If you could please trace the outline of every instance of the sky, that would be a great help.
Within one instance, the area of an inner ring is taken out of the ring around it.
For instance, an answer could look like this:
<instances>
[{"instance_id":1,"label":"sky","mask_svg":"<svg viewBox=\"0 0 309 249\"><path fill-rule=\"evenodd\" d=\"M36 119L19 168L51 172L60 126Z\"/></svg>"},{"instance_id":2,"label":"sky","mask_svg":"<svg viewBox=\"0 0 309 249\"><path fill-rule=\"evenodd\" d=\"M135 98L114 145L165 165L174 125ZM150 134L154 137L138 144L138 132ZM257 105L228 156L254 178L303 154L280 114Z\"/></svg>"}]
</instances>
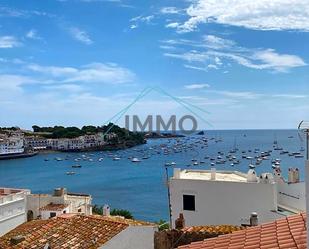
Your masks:
<instances>
[{"instance_id":1,"label":"sky","mask_svg":"<svg viewBox=\"0 0 309 249\"><path fill-rule=\"evenodd\" d=\"M178 121L183 115L193 113L197 119L199 129L274 129L297 128L298 123L309 118L309 4L307 0L155 0L0 0L0 126L16 126L29 128L34 124L44 126L54 125L81 126L86 124L103 125L115 114L127 106L132 106L125 114L138 115L142 121L149 115L162 115L167 122L170 115L176 115ZM120 117L111 121L124 126L124 118ZM150 89L144 97L135 100L144 89Z\"/></svg>"}]
</instances>

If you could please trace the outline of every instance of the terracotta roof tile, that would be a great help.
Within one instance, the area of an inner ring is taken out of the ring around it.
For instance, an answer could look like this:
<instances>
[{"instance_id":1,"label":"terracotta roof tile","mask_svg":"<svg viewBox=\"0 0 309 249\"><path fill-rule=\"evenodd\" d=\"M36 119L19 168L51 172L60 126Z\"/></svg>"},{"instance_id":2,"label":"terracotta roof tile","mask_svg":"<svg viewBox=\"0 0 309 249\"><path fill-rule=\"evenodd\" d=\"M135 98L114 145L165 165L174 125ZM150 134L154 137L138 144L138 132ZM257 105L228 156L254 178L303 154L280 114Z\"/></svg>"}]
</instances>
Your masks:
<instances>
[{"instance_id":1,"label":"terracotta roof tile","mask_svg":"<svg viewBox=\"0 0 309 249\"><path fill-rule=\"evenodd\" d=\"M61 211L67 207L68 207L68 204L57 204L51 203L47 205L40 208L39 210L42 211Z\"/></svg>"},{"instance_id":2,"label":"terracotta roof tile","mask_svg":"<svg viewBox=\"0 0 309 249\"><path fill-rule=\"evenodd\" d=\"M179 247L177 248L186 249L307 249L306 242L306 213L302 213L283 218L278 220L242 230L233 232L231 234L221 235L219 237L213 238Z\"/></svg>"},{"instance_id":3,"label":"terracotta roof tile","mask_svg":"<svg viewBox=\"0 0 309 249\"><path fill-rule=\"evenodd\" d=\"M92 216L77 215L69 218L63 218L59 217L47 220L35 220L21 225L0 238L0 248L11 249L30 249L43 248L48 242L52 249L73 248L85 248L90 249L99 247L108 241L113 237L128 227L130 225L120 222L112 221ZM17 236L18 235L24 236L25 240L16 245L12 245L10 241L12 237Z\"/></svg>"}]
</instances>

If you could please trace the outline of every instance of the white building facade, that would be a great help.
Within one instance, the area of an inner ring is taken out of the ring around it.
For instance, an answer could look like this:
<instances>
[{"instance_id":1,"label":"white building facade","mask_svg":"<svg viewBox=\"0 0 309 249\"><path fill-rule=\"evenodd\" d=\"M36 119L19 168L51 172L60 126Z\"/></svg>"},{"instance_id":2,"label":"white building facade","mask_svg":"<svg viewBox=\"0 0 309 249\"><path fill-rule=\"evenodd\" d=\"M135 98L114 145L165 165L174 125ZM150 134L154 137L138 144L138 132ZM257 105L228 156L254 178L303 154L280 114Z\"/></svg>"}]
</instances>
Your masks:
<instances>
[{"instance_id":1,"label":"white building facade","mask_svg":"<svg viewBox=\"0 0 309 249\"><path fill-rule=\"evenodd\" d=\"M2 134L2 135L0 138L0 155L6 155L15 154L24 153L24 142L23 135L20 133L11 133L13 134L6 135Z\"/></svg>"},{"instance_id":2,"label":"white building facade","mask_svg":"<svg viewBox=\"0 0 309 249\"><path fill-rule=\"evenodd\" d=\"M26 195L30 194L30 190L5 188L0 188L0 236L1 236L13 229L19 225L27 221L27 213L26 209L27 205L27 200Z\"/></svg>"},{"instance_id":3,"label":"white building facade","mask_svg":"<svg viewBox=\"0 0 309 249\"><path fill-rule=\"evenodd\" d=\"M54 192L52 195L48 194L31 194L27 196L27 212L28 220L36 219L40 218L44 219L54 217L54 212L56 209L56 216L57 216L63 213L72 213L90 215L92 214L92 196L85 194L71 193L67 193L67 190L64 188L59 188L54 190ZM66 207L62 208L59 208L61 205Z\"/></svg>"},{"instance_id":4,"label":"white building facade","mask_svg":"<svg viewBox=\"0 0 309 249\"><path fill-rule=\"evenodd\" d=\"M229 224L234 225L249 224L250 213L257 212L259 223L271 221L289 214L300 212L305 210L305 187L304 183L296 183L288 184L281 181L280 185L270 173L263 174L260 178L256 177L255 173L252 169L247 175L236 171L226 171L188 170L174 169L174 175L170 180L171 207L172 221L173 226L180 213L184 215L185 221L187 226L201 225L214 224L212 225Z\"/></svg>"}]
</instances>

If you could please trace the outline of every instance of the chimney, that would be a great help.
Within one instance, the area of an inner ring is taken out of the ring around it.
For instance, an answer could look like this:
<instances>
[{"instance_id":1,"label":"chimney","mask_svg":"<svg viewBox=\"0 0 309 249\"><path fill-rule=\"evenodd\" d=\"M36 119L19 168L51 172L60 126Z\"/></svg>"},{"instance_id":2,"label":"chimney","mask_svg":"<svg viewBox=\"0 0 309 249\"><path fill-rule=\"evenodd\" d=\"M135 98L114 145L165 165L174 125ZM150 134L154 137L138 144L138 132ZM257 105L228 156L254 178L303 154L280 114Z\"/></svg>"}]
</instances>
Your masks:
<instances>
[{"instance_id":1,"label":"chimney","mask_svg":"<svg viewBox=\"0 0 309 249\"><path fill-rule=\"evenodd\" d=\"M211 168L211 180L215 181L216 179L216 168Z\"/></svg>"},{"instance_id":2,"label":"chimney","mask_svg":"<svg viewBox=\"0 0 309 249\"><path fill-rule=\"evenodd\" d=\"M250 216L250 226L257 226L258 224L258 216L256 212L252 212Z\"/></svg>"},{"instance_id":3,"label":"chimney","mask_svg":"<svg viewBox=\"0 0 309 249\"><path fill-rule=\"evenodd\" d=\"M109 205L105 204L103 207L103 216L110 216L110 209Z\"/></svg>"},{"instance_id":4,"label":"chimney","mask_svg":"<svg viewBox=\"0 0 309 249\"><path fill-rule=\"evenodd\" d=\"M181 169L179 168L174 168L174 170L173 174L175 179L179 179L180 177Z\"/></svg>"},{"instance_id":5,"label":"chimney","mask_svg":"<svg viewBox=\"0 0 309 249\"><path fill-rule=\"evenodd\" d=\"M17 235L13 237L11 237L10 241L11 245L17 245L26 239L25 238L25 237L21 235Z\"/></svg>"},{"instance_id":6,"label":"chimney","mask_svg":"<svg viewBox=\"0 0 309 249\"><path fill-rule=\"evenodd\" d=\"M67 192L66 188L57 188L55 189L54 190L54 196L60 197L64 195L65 194L67 194Z\"/></svg>"},{"instance_id":7,"label":"chimney","mask_svg":"<svg viewBox=\"0 0 309 249\"><path fill-rule=\"evenodd\" d=\"M299 170L297 167L295 170L295 182L299 182L300 181Z\"/></svg>"},{"instance_id":8,"label":"chimney","mask_svg":"<svg viewBox=\"0 0 309 249\"><path fill-rule=\"evenodd\" d=\"M183 214L184 213L180 213L179 216L175 221L175 229L180 230L184 228L185 226L185 220Z\"/></svg>"}]
</instances>

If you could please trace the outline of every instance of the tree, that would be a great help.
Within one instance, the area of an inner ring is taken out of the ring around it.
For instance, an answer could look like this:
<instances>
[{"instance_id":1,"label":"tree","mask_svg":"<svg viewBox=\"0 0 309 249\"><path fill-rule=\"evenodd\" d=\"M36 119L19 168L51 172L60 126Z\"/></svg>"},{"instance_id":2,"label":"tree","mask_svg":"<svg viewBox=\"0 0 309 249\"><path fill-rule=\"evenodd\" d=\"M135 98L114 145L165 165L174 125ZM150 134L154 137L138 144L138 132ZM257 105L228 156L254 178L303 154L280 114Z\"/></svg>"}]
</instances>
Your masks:
<instances>
[{"instance_id":1,"label":"tree","mask_svg":"<svg viewBox=\"0 0 309 249\"><path fill-rule=\"evenodd\" d=\"M134 218L130 211L123 209L112 209L110 213L111 216L121 216L127 219L134 219ZM103 206L95 205L94 205L92 209L93 213L100 215L103 215Z\"/></svg>"},{"instance_id":2,"label":"tree","mask_svg":"<svg viewBox=\"0 0 309 249\"><path fill-rule=\"evenodd\" d=\"M113 216L122 216L126 218L127 219L134 219L134 218L130 211L123 209L113 209L110 214Z\"/></svg>"}]
</instances>

